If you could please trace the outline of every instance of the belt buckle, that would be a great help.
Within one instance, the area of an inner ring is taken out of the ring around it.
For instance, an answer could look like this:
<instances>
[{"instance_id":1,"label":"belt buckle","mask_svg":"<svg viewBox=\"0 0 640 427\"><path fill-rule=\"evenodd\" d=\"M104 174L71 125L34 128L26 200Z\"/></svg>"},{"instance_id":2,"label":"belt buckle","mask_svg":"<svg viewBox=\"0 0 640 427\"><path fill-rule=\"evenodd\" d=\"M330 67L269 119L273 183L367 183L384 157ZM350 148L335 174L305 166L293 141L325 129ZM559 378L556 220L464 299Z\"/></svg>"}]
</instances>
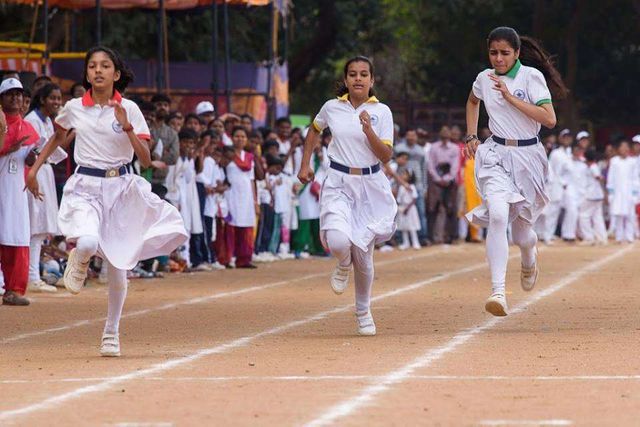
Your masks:
<instances>
[{"instance_id":1,"label":"belt buckle","mask_svg":"<svg viewBox=\"0 0 640 427\"><path fill-rule=\"evenodd\" d=\"M363 172L361 168L349 168L349 173L352 175L363 175Z\"/></svg>"},{"instance_id":2,"label":"belt buckle","mask_svg":"<svg viewBox=\"0 0 640 427\"><path fill-rule=\"evenodd\" d=\"M518 145L518 140L512 139L506 139L505 141L505 145L508 146L517 147Z\"/></svg>"},{"instance_id":3,"label":"belt buckle","mask_svg":"<svg viewBox=\"0 0 640 427\"><path fill-rule=\"evenodd\" d=\"M106 177L110 178L112 177L116 177L120 176L119 168L113 168L115 169L110 169L106 171Z\"/></svg>"}]
</instances>

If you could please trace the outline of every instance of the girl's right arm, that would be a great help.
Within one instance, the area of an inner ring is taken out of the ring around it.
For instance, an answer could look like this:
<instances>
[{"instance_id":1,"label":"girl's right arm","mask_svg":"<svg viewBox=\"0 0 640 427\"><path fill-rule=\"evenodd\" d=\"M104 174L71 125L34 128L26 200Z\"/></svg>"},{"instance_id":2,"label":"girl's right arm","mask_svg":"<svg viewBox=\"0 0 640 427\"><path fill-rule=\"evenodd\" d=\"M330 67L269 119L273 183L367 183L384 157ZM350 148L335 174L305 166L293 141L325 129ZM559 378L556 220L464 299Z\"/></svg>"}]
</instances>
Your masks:
<instances>
[{"instance_id":1,"label":"girl's right arm","mask_svg":"<svg viewBox=\"0 0 640 427\"><path fill-rule=\"evenodd\" d=\"M28 189L34 196L37 200L42 200L42 195L39 191L38 183L36 177L38 171L42 165L56 149L59 146L64 142L67 134L67 130L61 128L57 128L55 133L50 142L45 145L42 151L38 156L34 164L27 175L25 182L25 189Z\"/></svg>"},{"instance_id":2,"label":"girl's right arm","mask_svg":"<svg viewBox=\"0 0 640 427\"><path fill-rule=\"evenodd\" d=\"M471 90L466 105L466 119L467 135L477 135L478 122L479 118L480 102L481 100L474 95ZM470 158L475 158L475 153L480 142L477 138L466 141L465 154Z\"/></svg>"},{"instance_id":3,"label":"girl's right arm","mask_svg":"<svg viewBox=\"0 0 640 427\"><path fill-rule=\"evenodd\" d=\"M298 174L298 179L304 184L311 182L314 178L314 173L310 166L311 156L315 149L319 141L320 133L313 124L309 129L304 144L303 154L301 162L300 172Z\"/></svg>"}]
</instances>

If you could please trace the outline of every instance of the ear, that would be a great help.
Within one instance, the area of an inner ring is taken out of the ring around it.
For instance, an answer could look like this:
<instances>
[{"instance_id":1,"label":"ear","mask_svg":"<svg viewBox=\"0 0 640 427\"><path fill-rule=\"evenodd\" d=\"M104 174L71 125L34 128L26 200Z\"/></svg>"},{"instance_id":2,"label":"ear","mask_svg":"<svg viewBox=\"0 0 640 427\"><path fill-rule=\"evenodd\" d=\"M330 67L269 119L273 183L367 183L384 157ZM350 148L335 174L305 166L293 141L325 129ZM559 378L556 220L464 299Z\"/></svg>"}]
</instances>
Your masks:
<instances>
[{"instance_id":1,"label":"ear","mask_svg":"<svg viewBox=\"0 0 640 427\"><path fill-rule=\"evenodd\" d=\"M119 70L114 73L114 81L119 81L119 80L121 76L121 72Z\"/></svg>"},{"instance_id":2,"label":"ear","mask_svg":"<svg viewBox=\"0 0 640 427\"><path fill-rule=\"evenodd\" d=\"M518 59L519 58L520 50L521 49L518 49L514 51L514 55L515 59Z\"/></svg>"}]
</instances>

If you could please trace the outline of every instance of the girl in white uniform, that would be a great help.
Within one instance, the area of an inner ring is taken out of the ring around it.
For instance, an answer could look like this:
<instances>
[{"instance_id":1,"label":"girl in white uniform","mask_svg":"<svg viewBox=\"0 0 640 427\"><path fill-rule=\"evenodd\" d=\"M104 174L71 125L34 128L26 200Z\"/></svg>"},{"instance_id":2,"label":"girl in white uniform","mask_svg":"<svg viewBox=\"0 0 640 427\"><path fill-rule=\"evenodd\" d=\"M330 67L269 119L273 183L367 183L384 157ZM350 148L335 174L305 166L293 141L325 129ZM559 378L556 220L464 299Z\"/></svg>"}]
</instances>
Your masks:
<instances>
[{"instance_id":1,"label":"girl in white uniform","mask_svg":"<svg viewBox=\"0 0 640 427\"><path fill-rule=\"evenodd\" d=\"M180 213L175 208L152 193L150 184L141 177L131 173L130 164L135 153L141 165L147 169L152 164L148 143L150 137L146 121L136 104L120 95L134 76L116 52L103 46L88 50L85 60L83 83L88 90L83 97L70 100L55 119L57 127L54 139L46 145L27 177L27 186L36 198L42 198L36 176L42 165L63 140L68 129L75 128L76 138L74 156L78 167L75 174L66 182L58 218L58 226L67 239L76 242L76 248L71 250L64 276L65 288L76 295L83 287L90 258L97 253L108 263L107 277L109 285L107 319L102 338L100 351L103 356L120 356L119 323L127 291L126 271L135 267L138 261L168 254L187 240L187 236Z\"/></svg>"},{"instance_id":2,"label":"girl in white uniform","mask_svg":"<svg viewBox=\"0 0 640 427\"><path fill-rule=\"evenodd\" d=\"M40 260L42 245L48 234L54 236L58 234L57 218L58 210L58 204L53 169L50 162L45 162L39 171L37 177L38 183L43 195L43 200L36 199L32 194L28 194L31 240L30 245L29 279L28 292L57 292L56 288L43 282L40 276ZM36 149L41 151L45 145L54 136L54 128L51 117L56 115L61 106L62 96L60 88L54 84L46 84L33 97L31 106L32 111L24 117L34 128L40 137ZM57 155L56 163L67 157L65 151L61 149L55 153L63 152L64 156Z\"/></svg>"},{"instance_id":3,"label":"girl in white uniform","mask_svg":"<svg viewBox=\"0 0 640 427\"><path fill-rule=\"evenodd\" d=\"M313 180L314 172L310 165L311 156L324 128L329 127L333 137L328 149L330 168L324 181L320 199L320 224L322 241L337 259L338 264L331 278L331 286L335 293L340 294L346 289L352 264L354 269L356 297L356 313L359 335L375 335L376 329L370 310L371 291L374 277L373 258L374 244L388 240L395 230L395 219L397 207L389 181L381 170L381 164L391 160L393 141L393 119L390 109L372 96L371 89L374 81L372 63L365 57L359 56L349 60L344 67L344 85L338 93L339 98L327 101L316 117L306 137L300 171L298 177L303 184Z\"/></svg>"},{"instance_id":4,"label":"girl in white uniform","mask_svg":"<svg viewBox=\"0 0 640 427\"><path fill-rule=\"evenodd\" d=\"M466 139L468 156L476 156L476 184L483 203L466 215L468 220L488 229L486 242L488 259L492 278L492 293L485 305L486 310L496 316L504 316L508 313L505 292L505 280L508 256L507 226L512 225L512 241L520 247L522 258L521 285L524 290L532 290L538 277L537 253L536 249L537 237L532 228L536 220L549 199L545 190L545 182L548 168L546 153L538 137L541 124L550 128L555 126L556 118L545 76L552 84L558 95L564 95L566 90L558 73L552 65L547 55L534 40L524 37L520 38L513 28L498 27L490 33L487 41L490 61L493 68L482 71L475 80L466 107L468 135ZM489 127L493 135L481 145L476 135L479 115L480 101L484 102L489 118Z\"/></svg>"}]
</instances>

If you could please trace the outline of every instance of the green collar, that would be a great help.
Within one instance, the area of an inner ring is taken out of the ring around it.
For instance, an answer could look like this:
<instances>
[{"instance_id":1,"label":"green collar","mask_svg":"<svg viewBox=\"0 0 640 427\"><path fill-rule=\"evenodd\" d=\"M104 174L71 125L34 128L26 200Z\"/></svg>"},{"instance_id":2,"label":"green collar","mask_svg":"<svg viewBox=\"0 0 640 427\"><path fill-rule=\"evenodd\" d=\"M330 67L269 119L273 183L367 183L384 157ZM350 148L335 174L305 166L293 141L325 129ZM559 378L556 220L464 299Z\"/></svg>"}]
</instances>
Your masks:
<instances>
[{"instance_id":1,"label":"green collar","mask_svg":"<svg viewBox=\"0 0 640 427\"><path fill-rule=\"evenodd\" d=\"M503 75L513 79L515 78L522 64L518 58L512 67L509 71L503 74L500 74L496 72L497 75Z\"/></svg>"}]
</instances>

